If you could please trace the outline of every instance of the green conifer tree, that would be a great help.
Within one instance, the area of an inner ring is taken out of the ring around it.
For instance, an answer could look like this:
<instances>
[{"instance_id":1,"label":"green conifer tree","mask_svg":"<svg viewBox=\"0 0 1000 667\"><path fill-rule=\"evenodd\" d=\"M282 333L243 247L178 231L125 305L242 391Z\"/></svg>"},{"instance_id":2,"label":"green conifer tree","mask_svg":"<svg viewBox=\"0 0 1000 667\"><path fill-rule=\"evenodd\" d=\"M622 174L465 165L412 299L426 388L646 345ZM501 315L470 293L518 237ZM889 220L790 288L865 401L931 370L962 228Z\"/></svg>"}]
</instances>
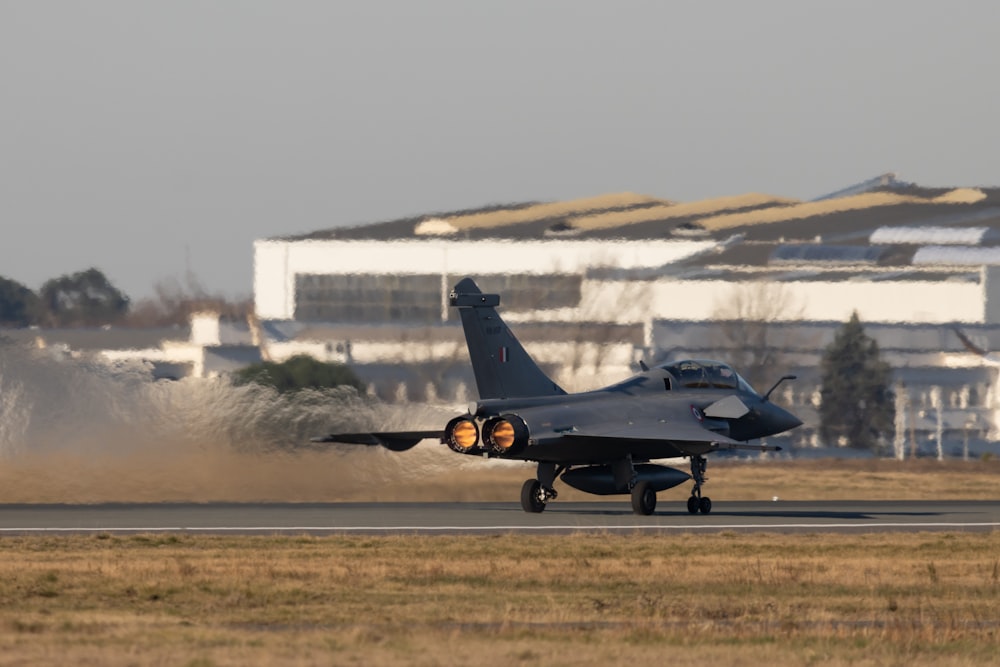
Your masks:
<instances>
[{"instance_id":1,"label":"green conifer tree","mask_svg":"<svg viewBox=\"0 0 1000 667\"><path fill-rule=\"evenodd\" d=\"M130 303L128 297L110 282L110 281L99 269L92 268L72 274L68 274L46 281L39 290L39 300L48 325L58 327L84 327L99 326L118 323L128 312Z\"/></svg>"},{"instance_id":2,"label":"green conifer tree","mask_svg":"<svg viewBox=\"0 0 1000 667\"><path fill-rule=\"evenodd\" d=\"M348 366L340 363L322 362L305 355L296 355L280 363L270 362L263 362L246 367L233 374L233 382L238 385L252 383L273 387L280 393L292 392L304 389L319 389L345 385L353 387L360 392L364 391L365 385Z\"/></svg>"},{"instance_id":3,"label":"green conifer tree","mask_svg":"<svg viewBox=\"0 0 1000 667\"><path fill-rule=\"evenodd\" d=\"M878 450L893 428L895 408L891 388L891 367L881 359L877 342L866 335L856 311L837 333L834 340L826 349L821 363L822 379L820 417L820 436L826 443L833 444L845 439L848 447Z\"/></svg>"},{"instance_id":4,"label":"green conifer tree","mask_svg":"<svg viewBox=\"0 0 1000 667\"><path fill-rule=\"evenodd\" d=\"M20 283L11 279L0 276L0 326L7 327L25 327L36 323L38 315L38 297L32 290Z\"/></svg>"}]
</instances>

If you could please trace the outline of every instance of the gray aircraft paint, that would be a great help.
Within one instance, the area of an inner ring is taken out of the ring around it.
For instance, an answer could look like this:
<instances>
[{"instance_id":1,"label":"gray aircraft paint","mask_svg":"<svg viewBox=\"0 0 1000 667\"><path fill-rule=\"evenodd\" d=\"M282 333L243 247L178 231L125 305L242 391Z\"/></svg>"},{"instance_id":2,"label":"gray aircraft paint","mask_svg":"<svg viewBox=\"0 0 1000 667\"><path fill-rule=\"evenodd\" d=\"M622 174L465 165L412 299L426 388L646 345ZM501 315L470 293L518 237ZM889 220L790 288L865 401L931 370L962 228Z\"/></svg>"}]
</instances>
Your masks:
<instances>
[{"instance_id":1,"label":"gray aircraft paint","mask_svg":"<svg viewBox=\"0 0 1000 667\"><path fill-rule=\"evenodd\" d=\"M655 493L692 478L695 482L688 511L710 513L712 502L701 494L705 468L704 454L722 450L774 450L779 448L747 442L791 429L802 423L793 415L759 394L728 365L713 361L685 360L643 370L621 382L595 391L567 394L539 368L497 312L501 297L483 293L471 278L465 278L455 285L449 300L459 310L481 400L471 404L468 413L454 418L440 431L420 431L336 434L320 437L315 441L384 446L395 451L405 450L425 438L438 438L458 453L538 462L537 480L527 480L522 491L522 507L528 512L540 512L557 494L553 486L557 477L579 489L598 494L632 494L634 512L649 515L655 506ZM690 457L692 474L648 463L655 459Z\"/></svg>"}]
</instances>

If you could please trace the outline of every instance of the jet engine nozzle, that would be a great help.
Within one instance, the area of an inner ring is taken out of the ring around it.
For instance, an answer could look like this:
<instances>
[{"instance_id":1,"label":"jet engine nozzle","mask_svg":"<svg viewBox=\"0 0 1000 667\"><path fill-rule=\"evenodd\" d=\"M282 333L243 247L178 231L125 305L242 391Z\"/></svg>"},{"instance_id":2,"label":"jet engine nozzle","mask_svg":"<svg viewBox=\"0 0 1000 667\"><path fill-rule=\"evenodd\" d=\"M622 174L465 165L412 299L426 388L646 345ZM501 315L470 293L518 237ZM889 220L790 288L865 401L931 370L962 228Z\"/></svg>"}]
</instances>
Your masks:
<instances>
[{"instance_id":1,"label":"jet engine nozzle","mask_svg":"<svg viewBox=\"0 0 1000 667\"><path fill-rule=\"evenodd\" d=\"M506 414L487 420L483 427L483 442L491 454L508 457L516 456L527 446L529 438L529 430L523 419L513 414Z\"/></svg>"},{"instance_id":2,"label":"jet engine nozzle","mask_svg":"<svg viewBox=\"0 0 1000 667\"><path fill-rule=\"evenodd\" d=\"M482 451L479 445L479 429L472 417L460 416L452 419L445 427L443 440L453 451L463 454L476 454Z\"/></svg>"}]
</instances>

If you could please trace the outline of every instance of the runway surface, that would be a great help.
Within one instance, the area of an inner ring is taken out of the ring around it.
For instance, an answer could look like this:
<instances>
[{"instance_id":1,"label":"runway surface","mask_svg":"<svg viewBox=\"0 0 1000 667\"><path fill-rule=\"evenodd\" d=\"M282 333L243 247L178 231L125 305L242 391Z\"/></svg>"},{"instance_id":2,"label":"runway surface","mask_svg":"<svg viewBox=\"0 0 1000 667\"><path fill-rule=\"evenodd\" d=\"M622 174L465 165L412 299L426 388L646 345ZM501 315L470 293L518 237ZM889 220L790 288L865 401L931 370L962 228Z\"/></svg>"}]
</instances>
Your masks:
<instances>
[{"instance_id":1,"label":"runway surface","mask_svg":"<svg viewBox=\"0 0 1000 667\"><path fill-rule=\"evenodd\" d=\"M1000 529L1000 501L932 501L718 502L711 515L689 515L680 502L661 502L654 516L634 516L627 498L598 502L554 502L541 514L525 514L517 503L469 503L181 504L31 505L0 505L0 535L118 533L269 534L442 534L618 532L669 533L703 533L728 531L789 532L977 531Z\"/></svg>"}]
</instances>

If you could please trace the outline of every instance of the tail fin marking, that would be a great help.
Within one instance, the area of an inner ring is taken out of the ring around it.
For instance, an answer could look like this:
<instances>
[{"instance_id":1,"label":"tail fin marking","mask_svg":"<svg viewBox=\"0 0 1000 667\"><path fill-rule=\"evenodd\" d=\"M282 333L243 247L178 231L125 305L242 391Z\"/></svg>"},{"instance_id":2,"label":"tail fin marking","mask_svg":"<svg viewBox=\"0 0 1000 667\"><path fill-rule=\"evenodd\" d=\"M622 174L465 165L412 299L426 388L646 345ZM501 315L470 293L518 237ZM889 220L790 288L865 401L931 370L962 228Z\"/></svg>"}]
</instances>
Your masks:
<instances>
[{"instance_id":1,"label":"tail fin marking","mask_svg":"<svg viewBox=\"0 0 1000 667\"><path fill-rule=\"evenodd\" d=\"M503 321L494 308L499 305L499 296L494 294L483 294L472 279L465 278L456 284L450 296L450 303L459 310L480 399L501 398L518 398L566 394L566 392L548 377L537 365Z\"/></svg>"}]
</instances>

